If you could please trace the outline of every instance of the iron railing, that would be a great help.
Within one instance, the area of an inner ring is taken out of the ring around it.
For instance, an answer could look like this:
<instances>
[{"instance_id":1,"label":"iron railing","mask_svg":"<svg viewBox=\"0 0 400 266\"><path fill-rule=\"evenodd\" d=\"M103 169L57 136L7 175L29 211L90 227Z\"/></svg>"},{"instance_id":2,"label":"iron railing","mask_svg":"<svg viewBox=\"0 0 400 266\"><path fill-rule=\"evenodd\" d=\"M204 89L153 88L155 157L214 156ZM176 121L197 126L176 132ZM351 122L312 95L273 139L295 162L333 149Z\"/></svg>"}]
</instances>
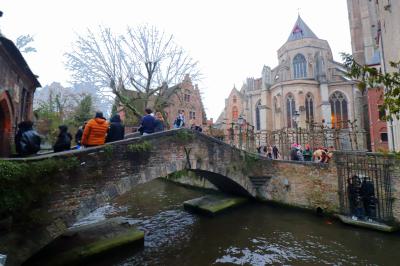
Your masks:
<instances>
[{"instance_id":1,"label":"iron railing","mask_svg":"<svg viewBox=\"0 0 400 266\"><path fill-rule=\"evenodd\" d=\"M340 210L341 213L359 219L371 220L383 222L388 222L393 219L392 206L393 202L392 191L391 169L394 164L393 158L379 154L367 153L354 153L339 152L335 154L338 173Z\"/></svg>"},{"instance_id":2,"label":"iron railing","mask_svg":"<svg viewBox=\"0 0 400 266\"><path fill-rule=\"evenodd\" d=\"M213 136L213 135L231 145L243 149L255 152L257 147L262 146L276 145L282 159L290 159L290 153L292 144L296 143L305 147L307 144L314 150L320 147L333 147L334 150L349 150L353 151L366 150L365 141L366 137L366 133L357 129L356 122L347 121L339 128L336 123L335 129L326 124L306 123L306 128L297 127L295 128L286 128L272 131L268 130L263 132L259 131L255 132L254 127L247 123L240 124L236 123L222 123L226 126L221 130L211 128L207 131Z\"/></svg>"}]
</instances>

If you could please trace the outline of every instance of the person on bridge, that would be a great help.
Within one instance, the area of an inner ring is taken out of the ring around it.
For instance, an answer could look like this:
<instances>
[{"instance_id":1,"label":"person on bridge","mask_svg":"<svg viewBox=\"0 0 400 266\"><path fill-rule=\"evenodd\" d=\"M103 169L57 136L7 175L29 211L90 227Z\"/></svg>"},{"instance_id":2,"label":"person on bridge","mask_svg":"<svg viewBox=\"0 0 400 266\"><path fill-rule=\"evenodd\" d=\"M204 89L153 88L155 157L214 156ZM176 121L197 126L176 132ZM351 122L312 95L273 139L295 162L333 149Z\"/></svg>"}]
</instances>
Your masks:
<instances>
[{"instance_id":1,"label":"person on bridge","mask_svg":"<svg viewBox=\"0 0 400 266\"><path fill-rule=\"evenodd\" d=\"M115 114L110 120L110 125L106 139L106 142L111 142L120 140L124 139L125 130L125 126L122 124L121 119L119 114Z\"/></svg>"},{"instance_id":2,"label":"person on bridge","mask_svg":"<svg viewBox=\"0 0 400 266\"><path fill-rule=\"evenodd\" d=\"M40 150L41 139L39 135L33 128L33 122L29 121L24 121L18 124L18 131L15 137L15 142L17 154L21 156L25 156L35 154Z\"/></svg>"},{"instance_id":3,"label":"person on bridge","mask_svg":"<svg viewBox=\"0 0 400 266\"><path fill-rule=\"evenodd\" d=\"M165 122L163 117L161 113L162 112L156 112L155 128L155 132L160 132L165 130Z\"/></svg>"},{"instance_id":4,"label":"person on bridge","mask_svg":"<svg viewBox=\"0 0 400 266\"><path fill-rule=\"evenodd\" d=\"M179 111L178 115L174 122L174 128L181 128L185 126L185 123L184 110L180 110L182 111Z\"/></svg>"},{"instance_id":5,"label":"person on bridge","mask_svg":"<svg viewBox=\"0 0 400 266\"><path fill-rule=\"evenodd\" d=\"M140 131L142 135L146 135L151 134L155 132L155 128L156 124L155 118L152 114L152 110L150 108L146 108L145 111L146 115L142 117L141 126L139 130Z\"/></svg>"},{"instance_id":6,"label":"person on bridge","mask_svg":"<svg viewBox=\"0 0 400 266\"><path fill-rule=\"evenodd\" d=\"M279 157L279 151L276 145L274 145L273 148L273 156L276 161Z\"/></svg>"},{"instance_id":7,"label":"person on bridge","mask_svg":"<svg viewBox=\"0 0 400 266\"><path fill-rule=\"evenodd\" d=\"M67 150L70 150L71 146L71 142L72 138L71 134L68 131L68 127L65 125L60 125L59 128L60 131L56 141L53 147L54 151L55 152L59 152Z\"/></svg>"},{"instance_id":8,"label":"person on bridge","mask_svg":"<svg viewBox=\"0 0 400 266\"><path fill-rule=\"evenodd\" d=\"M304 161L312 161L313 153L312 149L311 149L309 144L306 144L305 149L303 152Z\"/></svg>"},{"instance_id":9,"label":"person on bridge","mask_svg":"<svg viewBox=\"0 0 400 266\"><path fill-rule=\"evenodd\" d=\"M88 147L102 145L105 143L106 136L109 126L108 122L106 120L103 116L103 112L96 112L95 117L94 119L90 119L86 125L82 136L81 143L86 147Z\"/></svg>"},{"instance_id":10,"label":"person on bridge","mask_svg":"<svg viewBox=\"0 0 400 266\"><path fill-rule=\"evenodd\" d=\"M83 125L79 127L75 135L75 139L76 145L77 143L76 149L80 149L82 145L81 142L82 137L83 133L84 130L87 123L87 121L85 121Z\"/></svg>"}]
</instances>

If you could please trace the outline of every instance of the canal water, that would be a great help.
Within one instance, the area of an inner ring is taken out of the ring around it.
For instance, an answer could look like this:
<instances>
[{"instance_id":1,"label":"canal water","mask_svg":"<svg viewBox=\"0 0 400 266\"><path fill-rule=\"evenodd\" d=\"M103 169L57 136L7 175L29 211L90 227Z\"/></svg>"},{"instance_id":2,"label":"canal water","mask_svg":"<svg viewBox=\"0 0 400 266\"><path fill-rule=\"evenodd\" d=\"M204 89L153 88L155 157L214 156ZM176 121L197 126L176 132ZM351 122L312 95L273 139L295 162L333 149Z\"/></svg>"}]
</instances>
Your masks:
<instances>
[{"instance_id":1,"label":"canal water","mask_svg":"<svg viewBox=\"0 0 400 266\"><path fill-rule=\"evenodd\" d=\"M105 217L122 216L145 232L145 241L144 248L119 255L109 257L101 261L97 265L204 265L363 265L400 265L400 235L370 231L344 225L337 221L296 210L274 207L262 203L252 202L215 217L204 217L184 211L181 204L186 200L202 196L210 192L187 188L159 179L137 187L117 200L115 204L101 210L84 222Z\"/></svg>"},{"instance_id":2,"label":"canal water","mask_svg":"<svg viewBox=\"0 0 400 266\"><path fill-rule=\"evenodd\" d=\"M118 198L114 204L101 208L80 222L89 223L111 217L122 216L145 232L144 248L119 252L97 262L93 265L115 265L119 266L138 265L172 265L176 266L191 265L326 265L400 265L400 235L370 231L344 225L337 221L315 215L311 213L285 208L273 207L262 203L252 202L214 217L203 217L183 210L182 202L213 192L188 188L166 181L158 179L139 186L122 197Z\"/></svg>"}]
</instances>

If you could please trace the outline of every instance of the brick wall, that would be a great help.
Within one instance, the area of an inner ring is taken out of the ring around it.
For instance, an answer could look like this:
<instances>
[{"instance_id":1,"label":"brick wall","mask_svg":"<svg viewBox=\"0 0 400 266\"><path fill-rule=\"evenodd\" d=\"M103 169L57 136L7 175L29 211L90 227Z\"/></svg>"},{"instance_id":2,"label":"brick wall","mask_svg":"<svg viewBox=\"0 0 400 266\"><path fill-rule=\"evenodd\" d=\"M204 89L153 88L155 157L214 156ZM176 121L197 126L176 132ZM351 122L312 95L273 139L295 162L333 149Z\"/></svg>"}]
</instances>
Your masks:
<instances>
[{"instance_id":1,"label":"brick wall","mask_svg":"<svg viewBox=\"0 0 400 266\"><path fill-rule=\"evenodd\" d=\"M13 161L24 161L29 162L51 158L56 159L77 158L78 165L74 172L61 174L52 177L55 183L46 203L40 208L50 215L51 221L35 227L32 232L13 232L13 238L6 234L0 235L0 251L18 250L18 254L12 254L23 258L28 256L62 233L67 227L97 208L105 205L118 196L127 192L136 185L186 169L194 172L207 180L220 190L226 192L243 194L264 200L312 210L319 208L331 212L337 212L339 203L338 192L338 178L335 161L331 161L329 165L301 162L268 160L264 158L258 158L230 146L206 135L184 129L156 133L143 137L123 140L102 146L23 159L13 159ZM400 224L400 163L396 163L392 176L392 189L394 201L393 210L395 221ZM31 234L39 236L34 244L23 240ZM148 149L139 148L145 141L148 145ZM254 179L263 181L262 185L255 185Z\"/></svg>"}]
</instances>

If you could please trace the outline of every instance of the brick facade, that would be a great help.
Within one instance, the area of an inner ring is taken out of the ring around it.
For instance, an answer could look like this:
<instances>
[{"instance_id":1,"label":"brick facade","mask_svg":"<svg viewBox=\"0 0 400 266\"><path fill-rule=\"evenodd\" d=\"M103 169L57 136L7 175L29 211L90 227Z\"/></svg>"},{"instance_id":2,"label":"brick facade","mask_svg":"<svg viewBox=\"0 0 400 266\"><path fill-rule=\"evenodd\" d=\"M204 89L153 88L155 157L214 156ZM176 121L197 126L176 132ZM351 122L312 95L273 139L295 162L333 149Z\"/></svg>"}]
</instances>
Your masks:
<instances>
[{"instance_id":1,"label":"brick facade","mask_svg":"<svg viewBox=\"0 0 400 266\"><path fill-rule=\"evenodd\" d=\"M195 125L205 127L207 126L207 119L201 97L200 91L197 84L193 84L189 75L185 75L183 81L175 86L163 88L160 92L166 100L168 106L163 109L165 110L153 110L154 113L158 111L163 111L167 122L167 129L171 129L179 111L184 111L185 123L184 127L189 128L194 124ZM128 117L121 105L119 113L123 122L130 118ZM148 104L148 107L153 108L155 102L154 97L150 97ZM136 92L130 91L125 93L127 97L136 97ZM141 109L146 107L141 105L139 102L136 107ZM127 133L130 133L129 129L134 125L128 125L127 129Z\"/></svg>"},{"instance_id":2,"label":"brick facade","mask_svg":"<svg viewBox=\"0 0 400 266\"><path fill-rule=\"evenodd\" d=\"M10 156L11 152L11 147L14 140L14 136L16 132L17 126L20 122L33 119L33 98L36 88L41 86L40 85L35 75L32 73L23 57L12 41L0 35L0 157Z\"/></svg>"},{"instance_id":3,"label":"brick facade","mask_svg":"<svg viewBox=\"0 0 400 266\"><path fill-rule=\"evenodd\" d=\"M309 127L310 123L338 128L347 128L349 125L348 121L354 121L362 136L363 120L361 93L357 88L357 82L346 78L341 64L333 59L332 52L328 42L317 37L299 16L288 39L277 52L279 64L274 69L264 65L260 78L248 78L239 92L242 96L242 108L239 112L255 129L262 136L269 132L289 128L293 129L297 126L304 129ZM219 121L230 121L230 103L229 99ZM366 148L365 138L358 138L359 147ZM264 146L267 140L263 137L260 142ZM296 123L294 113L299 115Z\"/></svg>"},{"instance_id":4,"label":"brick facade","mask_svg":"<svg viewBox=\"0 0 400 266\"><path fill-rule=\"evenodd\" d=\"M353 57L359 64L373 66L383 73L397 72L400 70L391 67L390 62L398 62L400 59L399 45L400 46L400 14L400 1L383 1L381 0L371 1L347 0L352 46ZM400 151L400 121L394 117L387 122L388 144L388 148L393 151ZM373 127L370 132L371 135L371 144L376 142L377 137L372 138L378 132L383 128L381 123L377 123L370 121ZM374 109L369 113L377 113Z\"/></svg>"},{"instance_id":5,"label":"brick facade","mask_svg":"<svg viewBox=\"0 0 400 266\"><path fill-rule=\"evenodd\" d=\"M368 106L369 128L370 137L371 145L371 149L373 152L380 151L388 151L388 138L387 125L386 121L384 117L385 115L385 111L380 109L383 104L383 88L372 88L367 91Z\"/></svg>"},{"instance_id":6,"label":"brick facade","mask_svg":"<svg viewBox=\"0 0 400 266\"><path fill-rule=\"evenodd\" d=\"M169 99L170 105L164 109L164 111L167 117L168 123L172 129L174 121L177 116L179 111L183 110L186 122L184 126L190 128L192 124L205 127L207 125L207 121L199 89L197 84L194 86L189 76L190 75L186 75L183 81L169 90L175 90L176 92L171 94Z\"/></svg>"}]
</instances>

